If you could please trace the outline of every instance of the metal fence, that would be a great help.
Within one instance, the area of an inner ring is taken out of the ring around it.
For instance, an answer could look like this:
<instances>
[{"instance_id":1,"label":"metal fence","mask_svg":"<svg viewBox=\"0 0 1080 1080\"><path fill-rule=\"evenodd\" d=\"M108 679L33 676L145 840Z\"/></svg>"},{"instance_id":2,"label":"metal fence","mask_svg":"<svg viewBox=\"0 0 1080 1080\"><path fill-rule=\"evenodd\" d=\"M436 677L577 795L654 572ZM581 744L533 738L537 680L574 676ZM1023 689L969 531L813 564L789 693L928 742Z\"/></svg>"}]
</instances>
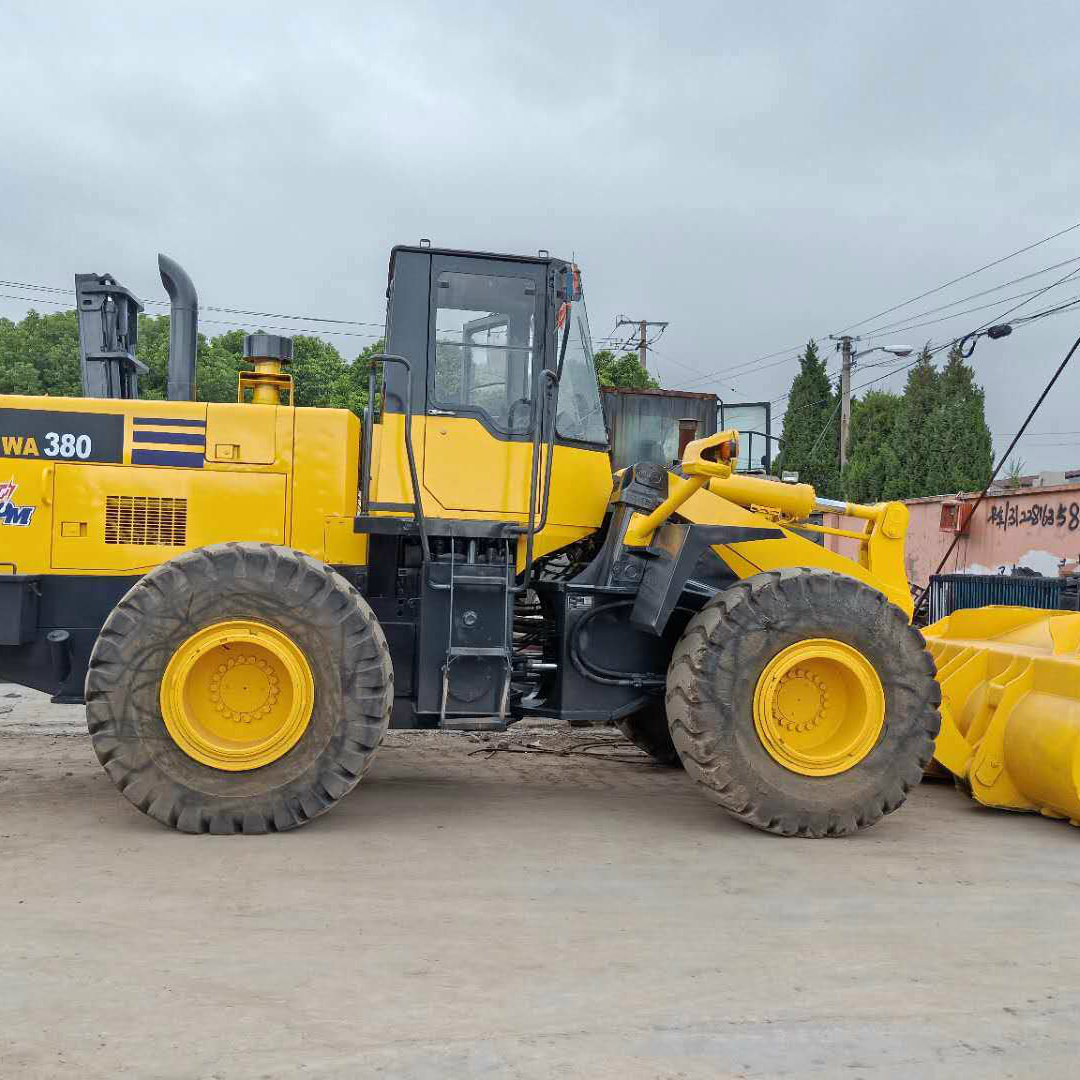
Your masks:
<instances>
[{"instance_id":1,"label":"metal fence","mask_svg":"<svg viewBox=\"0 0 1080 1080\"><path fill-rule=\"evenodd\" d=\"M1022 575L990 575L945 574L932 576L930 580L929 616L931 623L957 610L993 605L1021 606L1053 610L1072 607L1075 596L1075 585L1067 578L1051 578Z\"/></svg>"}]
</instances>

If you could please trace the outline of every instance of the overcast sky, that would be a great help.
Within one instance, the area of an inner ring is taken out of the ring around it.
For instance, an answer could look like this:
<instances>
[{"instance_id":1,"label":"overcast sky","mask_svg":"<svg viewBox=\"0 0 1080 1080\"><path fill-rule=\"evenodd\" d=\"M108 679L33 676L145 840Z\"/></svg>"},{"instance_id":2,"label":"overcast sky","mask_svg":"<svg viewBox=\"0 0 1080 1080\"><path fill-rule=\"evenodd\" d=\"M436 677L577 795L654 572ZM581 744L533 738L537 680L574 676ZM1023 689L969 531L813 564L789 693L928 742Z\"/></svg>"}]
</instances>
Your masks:
<instances>
[{"instance_id":1,"label":"overcast sky","mask_svg":"<svg viewBox=\"0 0 1080 1080\"><path fill-rule=\"evenodd\" d=\"M380 322L389 247L429 236L437 245L526 253L542 247L580 261L596 339L607 335L619 314L671 322L653 354L664 386L713 390L729 401L777 398L788 389L795 364L765 362L703 382L699 377L835 332L1080 220L1076 3L666 3L651 11L624 3L282 4L257 4L185 3L175 17L156 4L74 4L5 3L0 14L0 279L69 287L74 272L111 272L145 299L164 298L154 265L159 249L176 257L195 279L202 303ZM990 427L999 436L1014 431L1043 383L1080 330L1080 308L979 347L972 359L988 395ZM1020 454L1030 469L1080 467L1080 357L1034 424ZM864 331L927 311L1080 254L1080 229L858 329ZM933 319L997 300L999 306L861 342L906 347L947 340L1019 302L1005 298L1051 283L1078 263L924 317ZM1016 314L1080 296L1079 274ZM29 304L3 297L0 314L20 318ZM370 339L331 336L348 356ZM856 372L856 386L888 368ZM877 385L903 386L901 373Z\"/></svg>"}]
</instances>

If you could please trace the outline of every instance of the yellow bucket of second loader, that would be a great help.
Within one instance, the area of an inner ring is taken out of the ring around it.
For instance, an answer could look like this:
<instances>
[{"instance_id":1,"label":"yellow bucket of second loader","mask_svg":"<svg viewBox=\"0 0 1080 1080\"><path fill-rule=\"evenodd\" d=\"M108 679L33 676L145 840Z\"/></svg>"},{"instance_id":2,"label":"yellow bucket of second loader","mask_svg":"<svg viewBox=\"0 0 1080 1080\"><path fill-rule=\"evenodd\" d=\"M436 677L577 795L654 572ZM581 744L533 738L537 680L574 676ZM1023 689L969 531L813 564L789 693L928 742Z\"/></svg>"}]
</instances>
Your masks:
<instances>
[{"instance_id":1,"label":"yellow bucket of second loader","mask_svg":"<svg viewBox=\"0 0 1080 1080\"><path fill-rule=\"evenodd\" d=\"M924 630L928 648L936 661L942 693L942 724L935 751L935 759L969 787L975 799L988 806L1041 813L1080 826L1080 614L1003 606L957 611Z\"/></svg>"}]
</instances>

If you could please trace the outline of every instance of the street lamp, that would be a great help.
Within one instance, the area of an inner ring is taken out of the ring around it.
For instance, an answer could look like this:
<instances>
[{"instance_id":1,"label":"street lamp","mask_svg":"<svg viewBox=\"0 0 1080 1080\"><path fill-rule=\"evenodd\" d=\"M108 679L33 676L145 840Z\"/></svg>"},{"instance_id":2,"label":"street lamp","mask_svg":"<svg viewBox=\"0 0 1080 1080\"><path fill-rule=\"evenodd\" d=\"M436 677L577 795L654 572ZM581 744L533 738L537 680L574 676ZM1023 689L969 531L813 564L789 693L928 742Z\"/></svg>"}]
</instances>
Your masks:
<instances>
[{"instance_id":1,"label":"street lamp","mask_svg":"<svg viewBox=\"0 0 1080 1080\"><path fill-rule=\"evenodd\" d=\"M912 349L897 349L881 346L876 346L855 352L853 348L854 342L860 339L849 335L841 335L836 346L842 351L840 446L840 463L842 468L847 464L847 445L850 420L851 387L850 380L854 359L878 351L887 352L896 357L905 357L911 355Z\"/></svg>"},{"instance_id":2,"label":"street lamp","mask_svg":"<svg viewBox=\"0 0 1080 1080\"><path fill-rule=\"evenodd\" d=\"M913 350L909 348L893 348L881 346L876 346L852 353L851 358L852 361L869 354L878 351L884 352L898 358L905 358L911 355ZM881 366L879 365L868 365L871 366Z\"/></svg>"}]
</instances>

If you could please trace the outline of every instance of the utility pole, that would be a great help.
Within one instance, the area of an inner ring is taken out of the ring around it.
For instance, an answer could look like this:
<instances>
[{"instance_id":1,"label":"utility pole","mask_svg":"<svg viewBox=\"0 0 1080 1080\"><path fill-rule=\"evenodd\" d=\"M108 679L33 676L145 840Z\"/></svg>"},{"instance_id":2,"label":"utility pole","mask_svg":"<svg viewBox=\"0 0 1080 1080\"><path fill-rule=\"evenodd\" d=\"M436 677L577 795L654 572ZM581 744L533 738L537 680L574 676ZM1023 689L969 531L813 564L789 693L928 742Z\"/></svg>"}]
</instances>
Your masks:
<instances>
[{"instance_id":1,"label":"utility pole","mask_svg":"<svg viewBox=\"0 0 1080 1080\"><path fill-rule=\"evenodd\" d=\"M836 348L842 352L841 386L840 455L841 470L848 462L848 444L851 414L851 375L855 360L873 352L884 352L901 359L910 356L913 350L909 348L895 348L884 346L875 346L855 352L853 347L855 342L860 340L858 336L843 335L830 337L837 342Z\"/></svg>"},{"instance_id":2,"label":"utility pole","mask_svg":"<svg viewBox=\"0 0 1080 1080\"><path fill-rule=\"evenodd\" d=\"M847 453L851 411L851 375L853 359L853 338L849 335L843 335L838 343L842 353L841 394L840 443L840 466L842 470L847 465Z\"/></svg>"},{"instance_id":3,"label":"utility pole","mask_svg":"<svg viewBox=\"0 0 1080 1080\"><path fill-rule=\"evenodd\" d=\"M616 325L616 329L625 325L636 326L638 330L638 343L637 347L640 365L647 372L648 328L657 327L663 331L670 323L663 321L640 319L630 319L620 315Z\"/></svg>"}]
</instances>

